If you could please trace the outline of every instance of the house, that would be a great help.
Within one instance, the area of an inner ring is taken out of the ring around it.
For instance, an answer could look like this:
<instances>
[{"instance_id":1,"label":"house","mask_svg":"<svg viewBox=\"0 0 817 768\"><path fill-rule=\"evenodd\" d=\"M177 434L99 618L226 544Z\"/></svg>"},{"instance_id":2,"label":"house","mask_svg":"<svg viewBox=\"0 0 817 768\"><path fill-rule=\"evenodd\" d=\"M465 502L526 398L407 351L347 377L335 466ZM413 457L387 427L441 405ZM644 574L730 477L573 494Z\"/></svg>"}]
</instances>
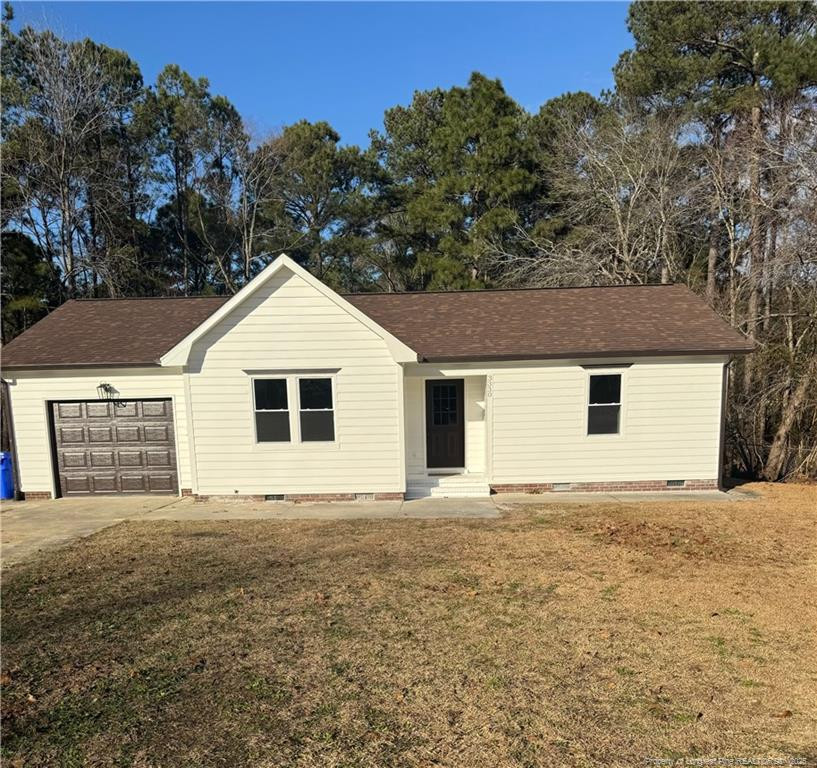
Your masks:
<instances>
[{"instance_id":1,"label":"house","mask_svg":"<svg viewBox=\"0 0 817 768\"><path fill-rule=\"evenodd\" d=\"M387 499L429 495L476 496L501 491L712 489L719 485L727 362L753 347L684 286L666 285L433 293L339 295L283 255L233 297L70 300L5 347L2 376L8 382L21 485L26 497L152 493L268 499Z\"/></svg>"}]
</instances>

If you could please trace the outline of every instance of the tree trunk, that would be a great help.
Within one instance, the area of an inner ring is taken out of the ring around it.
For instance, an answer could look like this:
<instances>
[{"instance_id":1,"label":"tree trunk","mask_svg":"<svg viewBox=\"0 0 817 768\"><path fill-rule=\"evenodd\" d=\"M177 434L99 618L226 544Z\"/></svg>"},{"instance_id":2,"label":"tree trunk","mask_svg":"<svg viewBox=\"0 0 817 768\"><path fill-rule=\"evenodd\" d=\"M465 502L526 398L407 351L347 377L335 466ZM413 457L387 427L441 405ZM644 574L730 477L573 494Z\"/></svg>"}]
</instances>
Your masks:
<instances>
[{"instance_id":1,"label":"tree trunk","mask_svg":"<svg viewBox=\"0 0 817 768\"><path fill-rule=\"evenodd\" d=\"M762 134L761 129L761 108L759 102L759 80L755 79L755 88L758 100L751 110L751 124L749 174L750 233L749 238L750 258L749 281L750 290L748 308L747 334L751 342L756 341L757 318L759 314L763 266L763 244L761 214L762 202L760 188L760 158ZM744 369L743 391L748 392L751 388L754 371L752 359L747 357ZM755 61L759 57L755 53Z\"/></svg>"},{"instance_id":2,"label":"tree trunk","mask_svg":"<svg viewBox=\"0 0 817 768\"><path fill-rule=\"evenodd\" d=\"M183 187L180 153L178 147L174 147L174 177L176 196L176 209L177 221L182 249L182 292L186 297L189 293L189 251L186 212L186 191Z\"/></svg>"},{"instance_id":3,"label":"tree trunk","mask_svg":"<svg viewBox=\"0 0 817 768\"><path fill-rule=\"evenodd\" d=\"M710 225L708 250L707 269L706 298L710 306L714 306L716 300L717 290L716 272L719 253L719 225L717 220L714 216Z\"/></svg>"},{"instance_id":4,"label":"tree trunk","mask_svg":"<svg viewBox=\"0 0 817 768\"><path fill-rule=\"evenodd\" d=\"M808 394L810 385L817 369L817 363L813 360L784 407L782 417L771 446L768 457L762 472L762 477L770 482L780 479L788 457L787 452L787 441L792 427Z\"/></svg>"},{"instance_id":5,"label":"tree trunk","mask_svg":"<svg viewBox=\"0 0 817 768\"><path fill-rule=\"evenodd\" d=\"M709 304L714 307L717 295L717 270L720 245L720 215L721 205L716 191L711 204L707 266L706 298ZM716 151L720 154L722 137L720 126L717 122L712 132L712 142Z\"/></svg>"}]
</instances>

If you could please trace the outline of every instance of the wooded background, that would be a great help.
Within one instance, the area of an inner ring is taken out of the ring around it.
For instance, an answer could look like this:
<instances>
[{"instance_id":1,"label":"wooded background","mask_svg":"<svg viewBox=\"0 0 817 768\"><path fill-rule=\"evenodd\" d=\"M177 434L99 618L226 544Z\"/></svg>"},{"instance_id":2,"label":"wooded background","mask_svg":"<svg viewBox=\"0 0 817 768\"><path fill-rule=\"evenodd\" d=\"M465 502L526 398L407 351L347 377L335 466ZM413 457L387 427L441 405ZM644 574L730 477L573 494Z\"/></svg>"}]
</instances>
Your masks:
<instances>
[{"instance_id":1,"label":"wooded background","mask_svg":"<svg viewBox=\"0 0 817 768\"><path fill-rule=\"evenodd\" d=\"M11 32L12 6L5 5L2 39L2 340L8 341L68 298L233 293L284 251L339 291L456 289L485 287L682 282L701 294L720 315L757 342L757 353L732 363L727 436L731 470L772 480L817 475L817 7L811 3L632 3L628 14L635 47L622 53L615 69L616 89L597 98L585 93L566 93L529 114L506 94L500 82L475 72L465 87L416 92L411 103L387 110L368 147L344 146L329 123L301 121L271 135L254 135L227 98L211 93L208 82L169 64L150 85L127 54L90 41L68 42L45 28Z\"/></svg>"}]
</instances>

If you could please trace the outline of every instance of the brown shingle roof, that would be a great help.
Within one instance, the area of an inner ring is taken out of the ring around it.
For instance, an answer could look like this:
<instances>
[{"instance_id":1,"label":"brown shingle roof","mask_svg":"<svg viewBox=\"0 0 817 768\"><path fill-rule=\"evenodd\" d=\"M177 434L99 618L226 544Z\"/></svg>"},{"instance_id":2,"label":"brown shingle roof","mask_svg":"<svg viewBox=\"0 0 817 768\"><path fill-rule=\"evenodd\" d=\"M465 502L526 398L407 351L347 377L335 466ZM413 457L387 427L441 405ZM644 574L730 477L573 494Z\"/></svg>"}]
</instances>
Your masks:
<instances>
[{"instance_id":1,"label":"brown shingle roof","mask_svg":"<svg viewBox=\"0 0 817 768\"><path fill-rule=\"evenodd\" d=\"M752 351L752 344L723 321L685 286L662 285L589 288L531 289L443 293L367 294L348 295L346 299L418 353L419 359L432 362L603 356L631 356L656 354L733 353ZM68 301L4 348L2 356L3 368L14 368L101 365L151 365L228 300L224 297Z\"/></svg>"},{"instance_id":2,"label":"brown shingle roof","mask_svg":"<svg viewBox=\"0 0 817 768\"><path fill-rule=\"evenodd\" d=\"M432 362L664 354L734 352L750 352L753 345L721 319L702 301L683 285L636 286L469 291L449 293L361 294L344 297L419 354L421 360Z\"/></svg>"},{"instance_id":3,"label":"brown shingle roof","mask_svg":"<svg viewBox=\"0 0 817 768\"><path fill-rule=\"evenodd\" d=\"M226 301L226 297L196 297L192 298L157 298L74 300L66 302L3 348L1 361L4 368L99 365L154 365L158 358L186 336Z\"/></svg>"}]
</instances>

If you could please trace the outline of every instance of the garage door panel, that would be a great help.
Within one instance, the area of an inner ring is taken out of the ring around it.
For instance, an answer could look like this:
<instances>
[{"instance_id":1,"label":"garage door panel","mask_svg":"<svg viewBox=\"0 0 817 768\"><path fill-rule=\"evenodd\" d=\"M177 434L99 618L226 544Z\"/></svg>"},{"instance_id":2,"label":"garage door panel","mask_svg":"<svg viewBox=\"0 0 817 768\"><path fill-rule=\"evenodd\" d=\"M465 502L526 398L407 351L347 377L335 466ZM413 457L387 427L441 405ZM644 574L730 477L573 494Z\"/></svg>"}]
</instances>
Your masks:
<instances>
[{"instance_id":1,"label":"garage door panel","mask_svg":"<svg viewBox=\"0 0 817 768\"><path fill-rule=\"evenodd\" d=\"M59 403L57 406L57 415L62 419L80 419L84 418L82 403Z\"/></svg>"},{"instance_id":2,"label":"garage door panel","mask_svg":"<svg viewBox=\"0 0 817 768\"><path fill-rule=\"evenodd\" d=\"M124 468L139 467L143 466L143 451L120 449L118 452L119 466Z\"/></svg>"},{"instance_id":3,"label":"garage door panel","mask_svg":"<svg viewBox=\"0 0 817 768\"><path fill-rule=\"evenodd\" d=\"M85 494L91 492L91 477L86 474L81 475L71 475L61 476L61 485L65 494L80 493Z\"/></svg>"},{"instance_id":4,"label":"garage door panel","mask_svg":"<svg viewBox=\"0 0 817 768\"><path fill-rule=\"evenodd\" d=\"M85 404L85 413L88 419L109 419L111 415L111 404L106 402L90 402Z\"/></svg>"},{"instance_id":5,"label":"garage door panel","mask_svg":"<svg viewBox=\"0 0 817 768\"><path fill-rule=\"evenodd\" d=\"M52 408L60 489L63 495L101 494L176 493L178 488L172 406L171 400L121 401L117 402L90 401L86 402L54 402Z\"/></svg>"},{"instance_id":6,"label":"garage door panel","mask_svg":"<svg viewBox=\"0 0 817 768\"><path fill-rule=\"evenodd\" d=\"M91 443L113 443L113 431L110 427L92 426L88 428L88 441Z\"/></svg>"},{"instance_id":7,"label":"garage door panel","mask_svg":"<svg viewBox=\"0 0 817 768\"><path fill-rule=\"evenodd\" d=\"M117 482L117 478L115 474L105 475L101 475L97 474L92 477L93 483L93 492L98 493L114 493L118 492Z\"/></svg>"},{"instance_id":8,"label":"garage door panel","mask_svg":"<svg viewBox=\"0 0 817 768\"><path fill-rule=\"evenodd\" d=\"M90 454L90 463L93 468L110 468L115 466L115 453L112 451L92 451Z\"/></svg>"},{"instance_id":9,"label":"garage door panel","mask_svg":"<svg viewBox=\"0 0 817 768\"><path fill-rule=\"evenodd\" d=\"M170 429L168 425L144 425L144 432L145 442L150 443L168 443L171 439Z\"/></svg>"},{"instance_id":10,"label":"garage door panel","mask_svg":"<svg viewBox=\"0 0 817 768\"><path fill-rule=\"evenodd\" d=\"M119 419L128 418L132 418L138 415L137 410L137 403L133 401L117 403L113 411L114 417Z\"/></svg>"},{"instance_id":11,"label":"garage door panel","mask_svg":"<svg viewBox=\"0 0 817 768\"><path fill-rule=\"evenodd\" d=\"M62 465L66 468L87 468L88 464L88 458L86 452L62 451L60 457Z\"/></svg>"},{"instance_id":12,"label":"garage door panel","mask_svg":"<svg viewBox=\"0 0 817 768\"><path fill-rule=\"evenodd\" d=\"M142 401L141 405L142 409L142 414L144 418L154 418L167 419L171 418L170 407L170 401Z\"/></svg>"},{"instance_id":13,"label":"garage door panel","mask_svg":"<svg viewBox=\"0 0 817 768\"><path fill-rule=\"evenodd\" d=\"M170 452L166 450L147 450L145 453L147 467L159 467L166 468L172 466L172 458Z\"/></svg>"},{"instance_id":14,"label":"garage door panel","mask_svg":"<svg viewBox=\"0 0 817 768\"><path fill-rule=\"evenodd\" d=\"M135 443L144 441L140 427L136 426L128 426L116 425L116 436L117 442L126 442Z\"/></svg>"},{"instance_id":15,"label":"garage door panel","mask_svg":"<svg viewBox=\"0 0 817 768\"><path fill-rule=\"evenodd\" d=\"M122 493L123 492L137 493L135 492L144 493L149 492L150 490L146 475L126 475L124 474L120 476Z\"/></svg>"},{"instance_id":16,"label":"garage door panel","mask_svg":"<svg viewBox=\"0 0 817 768\"><path fill-rule=\"evenodd\" d=\"M149 477L150 488L151 492L160 493L172 492L174 486L175 478L174 476L169 474L163 475L152 473Z\"/></svg>"},{"instance_id":17,"label":"garage door panel","mask_svg":"<svg viewBox=\"0 0 817 768\"><path fill-rule=\"evenodd\" d=\"M81 427L75 427L67 428L63 427L58 430L58 435L60 442L64 444L85 443L85 430Z\"/></svg>"}]
</instances>

